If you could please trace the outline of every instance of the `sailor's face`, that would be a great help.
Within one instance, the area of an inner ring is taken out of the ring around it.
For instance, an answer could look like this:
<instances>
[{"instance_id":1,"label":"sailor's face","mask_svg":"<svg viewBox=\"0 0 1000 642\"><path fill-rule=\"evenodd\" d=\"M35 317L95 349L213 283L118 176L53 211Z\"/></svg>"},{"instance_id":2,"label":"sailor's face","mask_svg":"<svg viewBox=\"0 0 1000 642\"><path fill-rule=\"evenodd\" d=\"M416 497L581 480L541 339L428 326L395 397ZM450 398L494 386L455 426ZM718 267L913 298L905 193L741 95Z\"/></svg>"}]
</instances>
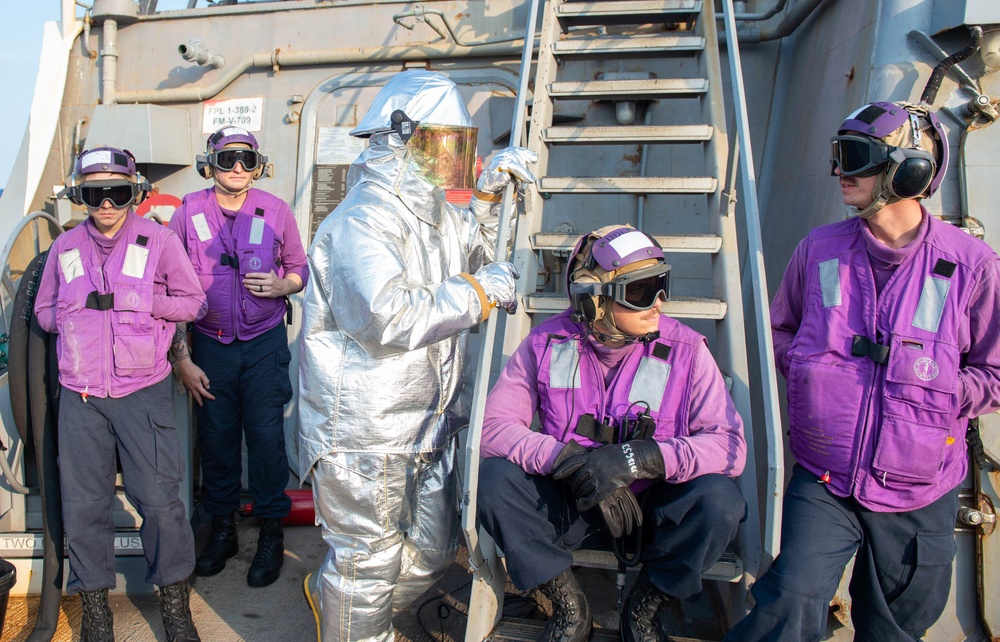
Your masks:
<instances>
[{"instance_id":1,"label":"sailor's face","mask_svg":"<svg viewBox=\"0 0 1000 642\"><path fill-rule=\"evenodd\" d=\"M226 171L222 170L217 167L213 167L213 174L218 184L230 192L238 193L248 186L253 179L252 172L247 171L241 162L237 162L231 171ZM249 145L238 144L234 145L227 145L226 148L243 148L250 149Z\"/></svg>"},{"instance_id":2,"label":"sailor's face","mask_svg":"<svg viewBox=\"0 0 1000 642\"><path fill-rule=\"evenodd\" d=\"M613 303L612 311L616 327L625 335L641 337L658 330L663 299L661 294L651 308L644 310L633 310L617 303Z\"/></svg>"},{"instance_id":3,"label":"sailor's face","mask_svg":"<svg viewBox=\"0 0 1000 642\"><path fill-rule=\"evenodd\" d=\"M873 176L843 176L839 168L834 168L834 172L838 179L843 201L845 205L861 209L868 207L873 201L873 192L876 182L879 178L880 174Z\"/></svg>"},{"instance_id":4,"label":"sailor's face","mask_svg":"<svg viewBox=\"0 0 1000 642\"><path fill-rule=\"evenodd\" d=\"M129 211L129 206L117 207L109 199L105 199L97 208L87 206L88 212L96 228L104 235L111 237L121 228L125 221L125 217ZM130 177L117 173L102 172L85 175L83 184L93 181L101 181L119 179L130 181Z\"/></svg>"}]
</instances>

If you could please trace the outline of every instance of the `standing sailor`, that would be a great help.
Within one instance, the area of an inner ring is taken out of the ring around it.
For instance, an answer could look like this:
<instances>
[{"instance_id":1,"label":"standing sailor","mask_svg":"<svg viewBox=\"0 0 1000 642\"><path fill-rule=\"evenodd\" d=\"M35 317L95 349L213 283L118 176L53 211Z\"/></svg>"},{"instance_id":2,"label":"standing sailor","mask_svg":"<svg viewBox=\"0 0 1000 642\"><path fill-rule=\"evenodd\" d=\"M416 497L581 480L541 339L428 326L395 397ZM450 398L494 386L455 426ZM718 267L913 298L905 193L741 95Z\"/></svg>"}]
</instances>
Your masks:
<instances>
[{"instance_id":1,"label":"standing sailor","mask_svg":"<svg viewBox=\"0 0 1000 642\"><path fill-rule=\"evenodd\" d=\"M321 223L309 252L311 279L305 293L300 351L300 469L311 472L317 513L329 551L310 599L322 606L322 640L393 640L392 615L421 595L455 558L459 536L456 433L467 424L467 409L460 401L469 330L489 316L492 305L515 310L513 264L493 260L500 192L513 180L534 181L525 166L535 155L517 147L497 152L480 178L469 210L446 203L444 188L472 188L477 133L456 85L441 74L408 70L393 77L380 92L352 135L370 138L368 147L349 169L347 198Z\"/></svg>"},{"instance_id":2,"label":"standing sailor","mask_svg":"<svg viewBox=\"0 0 1000 642\"><path fill-rule=\"evenodd\" d=\"M753 588L756 606L725 638L734 642L818 640L825 632L829 608L847 563L856 555L850 587L856 639L896 642L919 640L945 609L951 584L959 487L968 472L967 432L970 418L1000 409L1000 260L987 244L932 216L920 202L939 188L948 165L948 140L936 116L923 106L876 101L849 115L833 138L833 167L844 203L856 217L814 229L797 247L771 306L776 365L788 381L790 447L796 461L784 500L780 555Z\"/></svg>"},{"instance_id":3,"label":"standing sailor","mask_svg":"<svg viewBox=\"0 0 1000 642\"><path fill-rule=\"evenodd\" d=\"M169 223L184 244L208 298L208 313L194 325L189 353L186 331L179 329L172 350L178 374L197 404L198 434L204 489L202 505L213 520L209 544L197 559L196 574L203 576L217 575L239 550L234 513L239 508L242 485L242 442L246 436L249 486L260 528L256 553L247 575L248 586L265 587L278 579L284 555L282 519L290 512L291 501L284 491L290 478L284 438L284 407L292 397L289 373L290 354L285 324L288 296L301 290L307 278L305 255L295 218L286 202L251 185L262 176L267 161L252 133L237 127L226 127L209 136L205 153L196 160L200 174L215 181L213 187L186 195Z\"/></svg>"},{"instance_id":4,"label":"standing sailor","mask_svg":"<svg viewBox=\"0 0 1000 642\"><path fill-rule=\"evenodd\" d=\"M108 589L116 586L113 515L117 450L126 495L141 517L140 535L149 569L145 580L160 587L161 615L170 642L199 640L189 609L187 580L194 567L194 539L179 492L184 466L175 429L168 351L176 322L190 322L205 314L205 296L177 236L167 228L132 213L132 207L150 188L138 172L130 151L99 146L80 155L66 190L72 202L87 206L89 219L55 239L40 283L35 309L41 328L57 335L59 380L64 389L59 402L60 474L64 523L70 563L67 593L80 594L83 608L81 641L106 642L114 640L112 612L108 602Z\"/></svg>"}]
</instances>

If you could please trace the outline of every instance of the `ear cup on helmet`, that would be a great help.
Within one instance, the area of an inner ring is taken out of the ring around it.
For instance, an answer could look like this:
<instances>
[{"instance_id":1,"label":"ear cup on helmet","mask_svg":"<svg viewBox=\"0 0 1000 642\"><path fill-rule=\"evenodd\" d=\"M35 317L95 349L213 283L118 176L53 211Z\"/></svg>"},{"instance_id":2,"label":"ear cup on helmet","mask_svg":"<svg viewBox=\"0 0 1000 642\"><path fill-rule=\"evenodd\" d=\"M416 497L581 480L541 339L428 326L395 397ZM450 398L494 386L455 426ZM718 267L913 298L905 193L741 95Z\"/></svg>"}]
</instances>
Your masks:
<instances>
[{"instance_id":1,"label":"ear cup on helmet","mask_svg":"<svg viewBox=\"0 0 1000 642\"><path fill-rule=\"evenodd\" d=\"M887 169L887 183L894 196L903 199L910 199L924 196L931 184L936 174L936 164L932 155L923 149L897 149L890 156L890 163Z\"/></svg>"}]
</instances>

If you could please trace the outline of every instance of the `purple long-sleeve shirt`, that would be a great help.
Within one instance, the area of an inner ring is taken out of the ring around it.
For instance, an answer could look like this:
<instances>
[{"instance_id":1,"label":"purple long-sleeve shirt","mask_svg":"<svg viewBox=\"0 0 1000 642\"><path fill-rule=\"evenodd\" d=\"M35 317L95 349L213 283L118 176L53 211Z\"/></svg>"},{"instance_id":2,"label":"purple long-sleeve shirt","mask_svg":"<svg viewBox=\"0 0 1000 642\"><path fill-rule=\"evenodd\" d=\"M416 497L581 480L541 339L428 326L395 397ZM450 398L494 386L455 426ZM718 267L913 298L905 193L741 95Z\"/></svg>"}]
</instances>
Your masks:
<instances>
[{"instance_id":1,"label":"purple long-sleeve shirt","mask_svg":"<svg viewBox=\"0 0 1000 642\"><path fill-rule=\"evenodd\" d=\"M705 474L718 473L735 476L741 473L745 464L746 446L742 432L742 421L737 412L713 357L702 339L691 343L694 347L689 373L680 368L670 372L670 377L686 383L687 407L680 410L686 424L684 433L658 441L665 465L666 482L680 483ZM548 387L539 382L539 374L542 369L536 344L529 336L511 357L487 400L481 444L481 457L505 457L531 474L549 474L555 460L569 438L569 432L555 436L552 429L532 430L530 426L542 403L539 391ZM612 353L626 353L640 348L638 344L600 354L604 346L595 347L587 337L587 349L594 353L595 358L589 361L597 366L601 378L609 382L608 395L618 386L627 390L633 380L616 376L614 369L619 368L626 354L617 360ZM663 316L661 332L680 325L675 321ZM552 331L543 325L532 331L535 336Z\"/></svg>"}]
</instances>

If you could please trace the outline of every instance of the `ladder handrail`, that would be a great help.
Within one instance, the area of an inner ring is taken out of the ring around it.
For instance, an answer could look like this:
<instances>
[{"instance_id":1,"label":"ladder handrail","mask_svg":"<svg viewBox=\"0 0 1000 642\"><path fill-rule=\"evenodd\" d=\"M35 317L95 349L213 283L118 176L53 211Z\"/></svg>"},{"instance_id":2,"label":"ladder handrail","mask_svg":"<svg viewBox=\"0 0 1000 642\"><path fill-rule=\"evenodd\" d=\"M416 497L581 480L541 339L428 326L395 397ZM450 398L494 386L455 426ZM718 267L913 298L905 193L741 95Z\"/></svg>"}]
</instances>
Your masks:
<instances>
[{"instance_id":1,"label":"ladder handrail","mask_svg":"<svg viewBox=\"0 0 1000 642\"><path fill-rule=\"evenodd\" d=\"M768 471L766 483L762 565L757 576L766 570L780 550L781 501L783 496L784 482L783 440L770 320L756 184L739 45L732 0L722 0L726 35L726 45L733 87L734 114L738 139L739 162L747 236L747 261L750 270L753 304L757 333L757 343L762 392L767 451Z\"/></svg>"},{"instance_id":2,"label":"ladder handrail","mask_svg":"<svg viewBox=\"0 0 1000 642\"><path fill-rule=\"evenodd\" d=\"M492 572L487 564L480 547L476 516L479 460L482 429L495 345L497 339L498 309L494 306L483 328L480 355L476 372L466 450L464 485L462 500L463 507L462 526L469 552L470 564L475 575L488 582L492 580ZM539 0L531 0L530 4L519 73L519 83L513 112L509 143L515 145L521 143L533 51ZM515 186L513 181L504 189L496 244L495 259L507 259L505 252L511 233L511 215L516 204Z\"/></svg>"}]
</instances>

